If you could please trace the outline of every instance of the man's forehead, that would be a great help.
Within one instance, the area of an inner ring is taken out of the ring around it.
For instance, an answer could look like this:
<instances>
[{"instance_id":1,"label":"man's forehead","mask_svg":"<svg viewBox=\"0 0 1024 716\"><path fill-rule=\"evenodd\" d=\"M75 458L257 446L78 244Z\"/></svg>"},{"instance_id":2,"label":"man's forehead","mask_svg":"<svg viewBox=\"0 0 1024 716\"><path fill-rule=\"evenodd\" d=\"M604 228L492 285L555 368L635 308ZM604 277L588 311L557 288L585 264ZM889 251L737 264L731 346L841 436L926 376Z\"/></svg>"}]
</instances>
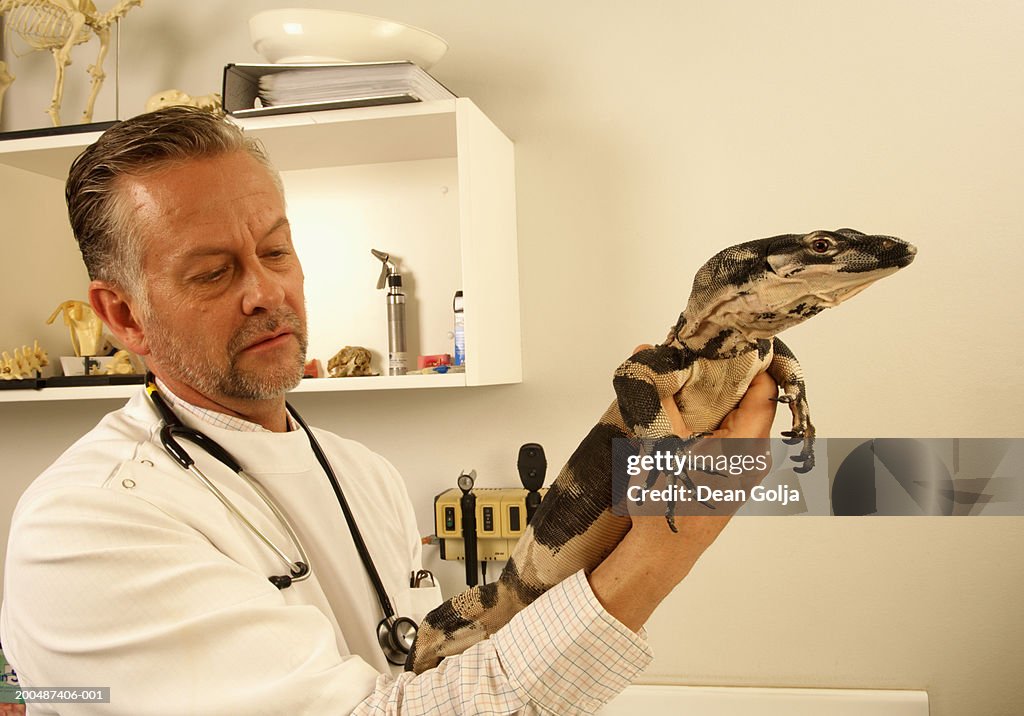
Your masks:
<instances>
[{"instance_id":1,"label":"man's forehead","mask_svg":"<svg viewBox=\"0 0 1024 716\"><path fill-rule=\"evenodd\" d=\"M284 202L277 184L267 168L244 151L208 158L187 160L159 166L143 174L121 176L119 188L131 211L143 221L183 223L196 222L212 224L254 220L275 221L284 214Z\"/></svg>"},{"instance_id":2,"label":"man's forehead","mask_svg":"<svg viewBox=\"0 0 1024 716\"><path fill-rule=\"evenodd\" d=\"M169 215L191 214L222 204L226 201L243 199L253 195L272 195L280 199L280 192L269 169L245 151L163 163L142 173L122 176L118 182L139 208L147 208Z\"/></svg>"}]
</instances>

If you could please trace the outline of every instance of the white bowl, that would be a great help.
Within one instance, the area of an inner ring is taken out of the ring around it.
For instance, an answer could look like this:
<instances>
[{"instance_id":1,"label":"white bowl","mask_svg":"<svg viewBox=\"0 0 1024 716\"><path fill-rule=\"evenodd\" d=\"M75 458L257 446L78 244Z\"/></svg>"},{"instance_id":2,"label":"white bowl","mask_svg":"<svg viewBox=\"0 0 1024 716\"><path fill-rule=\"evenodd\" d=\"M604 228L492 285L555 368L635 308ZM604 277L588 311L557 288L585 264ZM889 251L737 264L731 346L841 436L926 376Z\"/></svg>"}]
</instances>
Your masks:
<instances>
[{"instance_id":1,"label":"white bowl","mask_svg":"<svg viewBox=\"0 0 1024 716\"><path fill-rule=\"evenodd\" d=\"M249 19L250 33L254 48L271 63L366 62L409 60L426 69L436 63L447 51L448 45L443 39L427 31L398 22L376 17L343 11L311 9L276 9L258 13Z\"/></svg>"}]
</instances>

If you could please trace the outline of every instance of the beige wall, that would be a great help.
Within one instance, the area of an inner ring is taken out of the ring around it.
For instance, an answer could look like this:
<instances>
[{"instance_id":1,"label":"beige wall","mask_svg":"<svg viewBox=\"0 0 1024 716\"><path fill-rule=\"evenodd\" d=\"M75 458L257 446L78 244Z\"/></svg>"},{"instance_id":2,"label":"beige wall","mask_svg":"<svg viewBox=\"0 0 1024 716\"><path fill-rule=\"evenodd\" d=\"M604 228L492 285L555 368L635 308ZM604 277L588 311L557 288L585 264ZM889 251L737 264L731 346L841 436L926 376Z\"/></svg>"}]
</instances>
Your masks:
<instances>
[{"instance_id":1,"label":"beige wall","mask_svg":"<svg viewBox=\"0 0 1024 716\"><path fill-rule=\"evenodd\" d=\"M1024 436L1021 332L1016 314L1024 296L1019 276L1024 179L1024 3L1005 1L828 2L804 1L669 2L491 1L466 0L306 2L302 4L365 11L421 25L447 38L452 48L433 73L457 93L472 97L516 143L525 383L464 391L302 396L295 401L311 421L363 440L392 459L408 478L423 532L430 531L430 498L472 465L491 486L515 481L515 450L523 441L542 441L554 472L611 398L609 372L636 343L660 340L684 303L693 271L711 252L730 243L784 232L847 226L905 237L921 248L916 264L842 307L790 332L788 341L805 363L816 420L823 434L842 436ZM1015 680L1024 667L1022 519L747 519L735 522L653 619L649 629L657 657L645 680L683 683L926 688L936 716L1021 713L1024 703ZM148 94L173 86L197 94L216 90L225 61L259 61L247 43L246 17L274 2L222 3L149 0L124 26L121 96L126 114L140 110ZM30 477L112 404L0 405L6 514ZM48 86L31 101L15 87L8 96L12 127L45 105ZM48 85L47 67L38 67L37 86Z\"/></svg>"}]
</instances>

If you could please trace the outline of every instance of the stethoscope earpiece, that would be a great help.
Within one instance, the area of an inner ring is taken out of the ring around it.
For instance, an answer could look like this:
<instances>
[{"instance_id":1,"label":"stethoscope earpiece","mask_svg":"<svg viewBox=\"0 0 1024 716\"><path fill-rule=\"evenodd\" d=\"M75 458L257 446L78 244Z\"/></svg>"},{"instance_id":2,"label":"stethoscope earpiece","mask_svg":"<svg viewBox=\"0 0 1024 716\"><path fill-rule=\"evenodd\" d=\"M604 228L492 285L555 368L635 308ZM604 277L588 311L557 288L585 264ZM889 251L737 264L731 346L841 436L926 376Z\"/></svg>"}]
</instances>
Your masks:
<instances>
[{"instance_id":1,"label":"stethoscope earpiece","mask_svg":"<svg viewBox=\"0 0 1024 716\"><path fill-rule=\"evenodd\" d=\"M288 589L293 583L306 579L312 572L304 549L289 521L262 487L245 473L241 466L225 448L205 434L183 425L160 395L153 374L149 372L146 377L146 390L164 423L160 433L160 440L165 450L182 468L191 473L210 490L233 515L238 519L287 566L289 573L284 575L272 575L267 579L280 590ZM403 666L415 640L418 627L414 620L396 615L335 474L313 433L294 408L286 403L288 411L305 432L315 455L331 484L350 530L353 541L377 595L384 617L377 627L378 640L387 660L394 665ZM292 561L258 528L250 522L195 464L194 460L176 438L188 440L208 453L247 482L277 518L299 555L299 560Z\"/></svg>"},{"instance_id":2,"label":"stethoscope earpiece","mask_svg":"<svg viewBox=\"0 0 1024 716\"><path fill-rule=\"evenodd\" d=\"M291 576L287 575L273 575L267 578L277 589L282 590L291 586L293 580Z\"/></svg>"},{"instance_id":3,"label":"stethoscope earpiece","mask_svg":"<svg viewBox=\"0 0 1024 716\"><path fill-rule=\"evenodd\" d=\"M293 567L289 575L269 576L269 581L280 590L290 587L293 581L304 579L311 571L308 565L302 561L297 561Z\"/></svg>"}]
</instances>

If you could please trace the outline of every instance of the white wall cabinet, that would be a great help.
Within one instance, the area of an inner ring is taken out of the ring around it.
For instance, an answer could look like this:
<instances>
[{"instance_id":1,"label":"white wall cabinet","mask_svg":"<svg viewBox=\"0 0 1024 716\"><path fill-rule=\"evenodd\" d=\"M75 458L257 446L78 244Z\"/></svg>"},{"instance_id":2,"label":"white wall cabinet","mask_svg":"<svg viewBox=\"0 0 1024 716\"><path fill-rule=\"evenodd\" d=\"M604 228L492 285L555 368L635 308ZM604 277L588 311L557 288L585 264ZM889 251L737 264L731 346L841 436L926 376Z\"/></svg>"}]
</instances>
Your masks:
<instances>
[{"instance_id":1,"label":"white wall cabinet","mask_svg":"<svg viewBox=\"0 0 1024 716\"><path fill-rule=\"evenodd\" d=\"M375 289L381 263L369 254L372 247L398 256L408 302L408 338L412 367L417 354L451 353L452 301L456 289L465 292L466 373L439 375L305 380L296 391L330 391L473 386L520 382L522 377L513 145L468 98L434 102L251 118L239 123L263 142L284 180L293 235L305 272L310 339L309 354L325 363L343 345L363 345L374 351L375 367L386 373L387 342L385 293ZM53 360L71 353L66 328L42 324L61 300L86 297L87 278L65 217L62 186L72 159L99 135L92 133L0 141L0 245L4 259L0 274L8 293L16 293L0 312L0 349L9 350L38 338ZM132 386L0 390L0 402L120 397L130 394Z\"/></svg>"}]
</instances>

